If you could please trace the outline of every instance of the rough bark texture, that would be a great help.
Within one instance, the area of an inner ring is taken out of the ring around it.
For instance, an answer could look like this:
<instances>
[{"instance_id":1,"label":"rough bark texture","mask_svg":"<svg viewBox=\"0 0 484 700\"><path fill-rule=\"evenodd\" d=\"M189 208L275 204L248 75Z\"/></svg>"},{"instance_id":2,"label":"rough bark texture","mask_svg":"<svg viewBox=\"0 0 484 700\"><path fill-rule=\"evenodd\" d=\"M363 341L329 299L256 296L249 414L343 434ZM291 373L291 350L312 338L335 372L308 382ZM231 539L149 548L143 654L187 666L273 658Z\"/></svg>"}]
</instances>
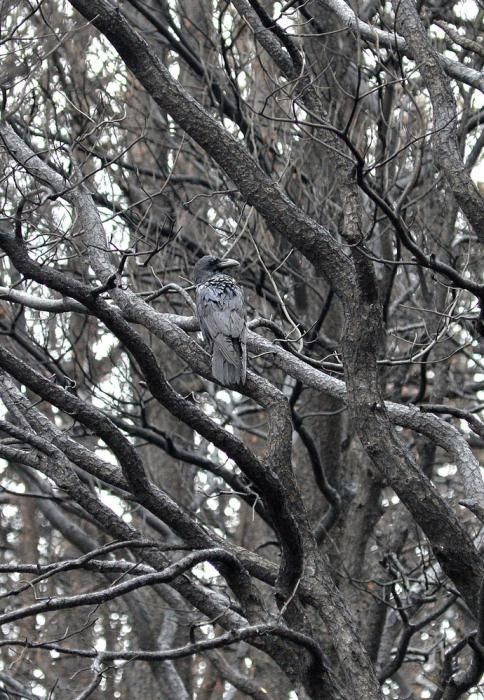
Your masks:
<instances>
[{"instance_id":1,"label":"rough bark texture","mask_svg":"<svg viewBox=\"0 0 484 700\"><path fill-rule=\"evenodd\" d=\"M484 668L482 525L484 514L482 391L484 287L482 276L483 211L479 159L484 142L476 93L482 87L482 9L406 0L383 7L368 1L355 10L341 0L294 3L131 0L121 4L103 0L47 0L40 6L2 2L7 52L1 78L0 156L5 182L0 233L0 470L2 511L0 573L6 604L0 616L0 688L25 697L149 697L211 700L271 697L292 700L471 697ZM216 381L195 315L193 265L205 254L238 259L247 313L248 381L229 389Z\"/></svg>"}]
</instances>

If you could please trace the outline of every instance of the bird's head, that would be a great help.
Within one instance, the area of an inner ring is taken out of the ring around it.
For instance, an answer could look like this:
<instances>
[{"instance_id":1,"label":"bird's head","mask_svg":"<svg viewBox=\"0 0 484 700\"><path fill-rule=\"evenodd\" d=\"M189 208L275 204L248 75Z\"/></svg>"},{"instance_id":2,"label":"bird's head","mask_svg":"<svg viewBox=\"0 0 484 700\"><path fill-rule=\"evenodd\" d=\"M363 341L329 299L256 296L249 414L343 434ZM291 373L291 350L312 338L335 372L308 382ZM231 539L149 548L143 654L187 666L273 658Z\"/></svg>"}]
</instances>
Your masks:
<instances>
[{"instance_id":1,"label":"bird's head","mask_svg":"<svg viewBox=\"0 0 484 700\"><path fill-rule=\"evenodd\" d=\"M197 285L202 283L214 275L219 273L223 273L228 269L234 267L239 266L239 262L233 259L223 259L210 255L206 255L199 259L194 268L194 283Z\"/></svg>"}]
</instances>

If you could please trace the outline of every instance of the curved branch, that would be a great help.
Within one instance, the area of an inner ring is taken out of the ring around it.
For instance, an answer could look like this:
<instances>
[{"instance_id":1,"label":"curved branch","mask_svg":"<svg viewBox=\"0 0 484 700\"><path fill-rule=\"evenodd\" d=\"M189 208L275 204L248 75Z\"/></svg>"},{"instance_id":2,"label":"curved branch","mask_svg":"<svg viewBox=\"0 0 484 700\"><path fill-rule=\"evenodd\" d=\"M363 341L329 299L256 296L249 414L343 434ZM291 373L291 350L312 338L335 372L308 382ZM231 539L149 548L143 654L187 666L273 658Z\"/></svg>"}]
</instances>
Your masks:
<instances>
[{"instance_id":1,"label":"curved branch","mask_svg":"<svg viewBox=\"0 0 484 700\"><path fill-rule=\"evenodd\" d=\"M330 664L318 644L308 636L290 629L281 625L261 624L251 626L241 627L212 639L204 640L169 650L151 651L138 650L117 652L108 650L101 653L104 660L163 660L187 657L208 650L220 648L238 642L272 635L287 640L304 648L312 654L314 664L324 672L330 668ZM70 649L57 644L28 642L28 640L6 639L0 641L0 647L7 646L22 646L28 648L39 648L58 651L60 653L88 658L98 657L99 652L94 650L78 649Z\"/></svg>"},{"instance_id":2,"label":"curved branch","mask_svg":"<svg viewBox=\"0 0 484 700\"><path fill-rule=\"evenodd\" d=\"M484 201L463 162L457 142L457 111L455 99L443 69L440 55L431 46L413 0L393 0L396 24L406 39L431 98L435 128L432 138L436 159L460 207L482 243L484 243Z\"/></svg>"},{"instance_id":3,"label":"curved branch","mask_svg":"<svg viewBox=\"0 0 484 700\"><path fill-rule=\"evenodd\" d=\"M191 553L177 562L167 567L163 571L140 575L130 580L109 587L100 591L70 596L51 597L37 603L0 614L0 624L4 624L42 613L91 605L98 605L143 587L172 581L190 568L204 561L222 562L234 567L239 574L247 575L245 571L236 557L223 549L217 548L212 548Z\"/></svg>"},{"instance_id":4,"label":"curved branch","mask_svg":"<svg viewBox=\"0 0 484 700\"><path fill-rule=\"evenodd\" d=\"M384 31L370 25L358 18L350 6L343 0L318 0L318 2L334 12L345 25L364 39L377 46L398 50L414 59L410 43L404 37L393 32ZM484 78L480 72L440 54L439 59L442 63L448 75L455 79L478 89L484 93Z\"/></svg>"},{"instance_id":5,"label":"curved branch","mask_svg":"<svg viewBox=\"0 0 484 700\"><path fill-rule=\"evenodd\" d=\"M31 308L35 310L46 311L51 313L75 312L84 314L89 313L88 309L83 305L73 299L46 299L18 290L6 287L0 287L0 299L2 299Z\"/></svg>"},{"instance_id":6,"label":"curved branch","mask_svg":"<svg viewBox=\"0 0 484 700\"><path fill-rule=\"evenodd\" d=\"M419 407L399 404L387 401L384 405L392 424L412 429L428 438L448 452L455 461L464 482L466 500L466 504L480 519L484 521L484 484L480 471L480 466L466 440L457 429L433 415L422 412ZM303 384L328 394L345 402L347 401L346 386L343 381L327 374L303 362L291 353L259 335L249 331L248 345L254 352L270 354L274 363Z\"/></svg>"}]
</instances>

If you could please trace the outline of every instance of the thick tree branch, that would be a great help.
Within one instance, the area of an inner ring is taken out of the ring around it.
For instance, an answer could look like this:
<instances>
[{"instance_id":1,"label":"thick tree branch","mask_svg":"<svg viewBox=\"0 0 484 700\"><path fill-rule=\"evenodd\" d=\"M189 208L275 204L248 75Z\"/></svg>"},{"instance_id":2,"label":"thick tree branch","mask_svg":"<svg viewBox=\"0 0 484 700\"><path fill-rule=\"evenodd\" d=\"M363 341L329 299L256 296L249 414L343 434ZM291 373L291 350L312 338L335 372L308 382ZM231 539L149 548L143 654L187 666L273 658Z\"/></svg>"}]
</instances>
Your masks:
<instances>
[{"instance_id":1,"label":"thick tree branch","mask_svg":"<svg viewBox=\"0 0 484 700\"><path fill-rule=\"evenodd\" d=\"M376 47L380 46L392 49L397 49L402 53L418 60L413 53L412 45L402 31L401 35L380 29L369 24L358 18L352 8L343 0L318 0L318 2L334 12L339 19L349 28L353 30L356 34ZM455 79L478 89L484 93L484 79L479 71L439 54L439 59L442 63L448 75Z\"/></svg>"},{"instance_id":2,"label":"thick tree branch","mask_svg":"<svg viewBox=\"0 0 484 700\"><path fill-rule=\"evenodd\" d=\"M430 44L413 0L394 0L393 4L395 13L397 27L408 43L431 98L435 130L432 137L436 159L450 186L460 207L482 243L484 243L484 201L465 166L457 144L457 110L454 96L445 74L440 57Z\"/></svg>"}]
</instances>

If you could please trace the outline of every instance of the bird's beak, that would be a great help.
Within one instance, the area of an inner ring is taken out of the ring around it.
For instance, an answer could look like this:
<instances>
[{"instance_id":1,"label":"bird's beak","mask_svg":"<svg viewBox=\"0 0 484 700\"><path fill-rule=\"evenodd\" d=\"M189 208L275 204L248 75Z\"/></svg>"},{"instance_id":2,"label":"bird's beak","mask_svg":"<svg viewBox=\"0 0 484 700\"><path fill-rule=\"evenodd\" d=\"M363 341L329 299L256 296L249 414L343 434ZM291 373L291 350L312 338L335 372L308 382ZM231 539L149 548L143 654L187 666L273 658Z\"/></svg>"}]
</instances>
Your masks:
<instances>
[{"instance_id":1,"label":"bird's beak","mask_svg":"<svg viewBox=\"0 0 484 700\"><path fill-rule=\"evenodd\" d=\"M219 262L218 265L219 268L222 269L239 266L240 264L237 260L233 259L224 259Z\"/></svg>"}]
</instances>

